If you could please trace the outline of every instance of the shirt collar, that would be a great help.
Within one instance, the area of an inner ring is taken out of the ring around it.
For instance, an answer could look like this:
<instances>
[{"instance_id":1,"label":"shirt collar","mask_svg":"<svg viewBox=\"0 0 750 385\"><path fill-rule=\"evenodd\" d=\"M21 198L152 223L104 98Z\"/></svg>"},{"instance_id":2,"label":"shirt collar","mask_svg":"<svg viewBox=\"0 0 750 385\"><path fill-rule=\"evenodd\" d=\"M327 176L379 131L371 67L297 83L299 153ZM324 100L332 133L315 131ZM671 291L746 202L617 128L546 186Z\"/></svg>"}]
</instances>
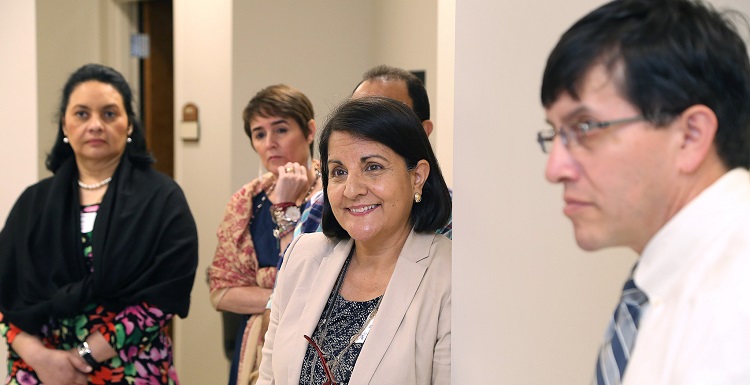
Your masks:
<instances>
[{"instance_id":1,"label":"shirt collar","mask_svg":"<svg viewBox=\"0 0 750 385\"><path fill-rule=\"evenodd\" d=\"M717 237L724 233L721 225L714 220L720 218L723 224L727 219L738 215L736 209L747 202L750 195L750 174L747 169L737 168L726 173L685 206L656 233L643 250L634 275L636 285L648 295L649 299L662 297L672 288L676 286L685 272L700 263L709 263L701 258Z\"/></svg>"}]
</instances>

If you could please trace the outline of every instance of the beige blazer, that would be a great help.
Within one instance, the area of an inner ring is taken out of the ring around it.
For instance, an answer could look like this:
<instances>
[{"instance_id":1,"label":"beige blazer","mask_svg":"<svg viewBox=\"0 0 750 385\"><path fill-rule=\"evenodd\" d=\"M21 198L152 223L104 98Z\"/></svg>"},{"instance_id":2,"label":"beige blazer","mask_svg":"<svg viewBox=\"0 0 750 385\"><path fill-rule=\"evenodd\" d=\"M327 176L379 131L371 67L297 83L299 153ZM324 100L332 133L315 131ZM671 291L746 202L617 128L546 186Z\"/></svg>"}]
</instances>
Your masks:
<instances>
[{"instance_id":1,"label":"beige blazer","mask_svg":"<svg viewBox=\"0 0 750 385\"><path fill-rule=\"evenodd\" d=\"M450 384L451 328L451 240L441 235L412 232L405 243L367 338L356 363L349 384L406 385ZM287 250L273 297L270 324L265 338L258 385L298 385L303 361L308 344L303 335L312 335L340 271L353 245L352 239L334 242L319 232L298 237Z\"/></svg>"}]
</instances>

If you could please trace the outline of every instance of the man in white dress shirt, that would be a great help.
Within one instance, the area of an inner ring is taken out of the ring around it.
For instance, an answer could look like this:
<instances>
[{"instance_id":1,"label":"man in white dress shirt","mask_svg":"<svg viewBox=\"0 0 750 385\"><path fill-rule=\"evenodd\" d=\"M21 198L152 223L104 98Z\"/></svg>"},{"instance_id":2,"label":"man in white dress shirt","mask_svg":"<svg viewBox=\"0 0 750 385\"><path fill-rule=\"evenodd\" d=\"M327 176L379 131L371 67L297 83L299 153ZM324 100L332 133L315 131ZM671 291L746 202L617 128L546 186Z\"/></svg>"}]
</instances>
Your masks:
<instances>
[{"instance_id":1,"label":"man in white dress shirt","mask_svg":"<svg viewBox=\"0 0 750 385\"><path fill-rule=\"evenodd\" d=\"M604 340L614 337L620 341L603 347L596 365L594 384L750 384L750 173L750 66L746 47L736 29L748 31L747 22L721 14L707 4L687 0L615 0L596 9L574 24L562 37L550 55L544 73L541 97L550 129L538 133L538 140L547 154L546 179L564 186L564 213L572 222L577 243L584 251L626 245L641 255L633 274L634 285L647 297L647 302L622 305L619 315L628 322L611 327ZM624 354L615 352L630 337ZM607 360L619 366L619 371L604 365ZM736 28L730 20L741 21Z\"/></svg>"}]
</instances>

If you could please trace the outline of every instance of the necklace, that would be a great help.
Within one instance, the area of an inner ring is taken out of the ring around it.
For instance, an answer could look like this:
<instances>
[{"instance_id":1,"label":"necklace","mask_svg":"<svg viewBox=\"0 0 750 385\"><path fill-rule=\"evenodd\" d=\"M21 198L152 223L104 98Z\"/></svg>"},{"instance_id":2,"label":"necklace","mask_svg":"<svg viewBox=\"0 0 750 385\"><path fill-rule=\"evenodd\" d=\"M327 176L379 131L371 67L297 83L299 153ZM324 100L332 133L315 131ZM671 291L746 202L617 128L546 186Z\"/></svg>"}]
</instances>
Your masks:
<instances>
[{"instance_id":1,"label":"necklace","mask_svg":"<svg viewBox=\"0 0 750 385\"><path fill-rule=\"evenodd\" d=\"M374 309L371 311L361 327L351 336L348 344L329 362L329 368L332 373L338 373L337 368L341 365L341 361L347 351L357 342L364 343L367 336L372 326L373 320L378 311L383 295L381 295L378 299ZM340 293L336 298L340 297Z\"/></svg>"},{"instance_id":2,"label":"necklace","mask_svg":"<svg viewBox=\"0 0 750 385\"><path fill-rule=\"evenodd\" d=\"M333 299L332 303L328 306L321 323L322 330L316 342L326 358L332 356L332 359L328 360L328 365L331 372L335 376L342 359L347 351L356 343L364 343L367 336L372 325L373 320L378 311L381 302L384 295L379 297L374 308L368 315L363 324L350 338L348 343L339 353L334 356L331 354L326 354L324 344L328 333L328 327L332 320L332 314L337 311L340 294L340 289L354 252L354 247L346 260L337 279L332 293ZM319 359L315 354L310 369L310 384L314 384L315 364ZM321 365L326 365L326 362L321 362Z\"/></svg>"},{"instance_id":3,"label":"necklace","mask_svg":"<svg viewBox=\"0 0 750 385\"><path fill-rule=\"evenodd\" d=\"M84 189L87 190L95 190L100 188L110 183L113 177L109 177L99 182L91 184L87 184L83 183L79 178L78 183L79 187Z\"/></svg>"}]
</instances>

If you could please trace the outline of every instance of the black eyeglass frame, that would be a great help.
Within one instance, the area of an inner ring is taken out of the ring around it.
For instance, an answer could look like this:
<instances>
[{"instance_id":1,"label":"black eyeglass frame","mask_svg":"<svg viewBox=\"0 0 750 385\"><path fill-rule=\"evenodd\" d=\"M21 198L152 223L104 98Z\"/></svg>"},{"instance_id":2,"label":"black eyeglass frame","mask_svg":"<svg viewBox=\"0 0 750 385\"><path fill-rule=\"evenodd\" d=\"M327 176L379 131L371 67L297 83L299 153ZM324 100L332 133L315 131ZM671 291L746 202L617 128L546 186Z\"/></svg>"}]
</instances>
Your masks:
<instances>
[{"instance_id":1,"label":"black eyeglass frame","mask_svg":"<svg viewBox=\"0 0 750 385\"><path fill-rule=\"evenodd\" d=\"M641 115L633 117L598 122L596 121L583 122L568 126L562 126L558 129L552 128L537 132L537 140L544 154L548 153L547 149L546 142L553 142L554 138L559 135L564 147L569 148L572 143L581 143L589 131L597 129L601 129L623 124L646 120L644 116Z\"/></svg>"}]
</instances>

